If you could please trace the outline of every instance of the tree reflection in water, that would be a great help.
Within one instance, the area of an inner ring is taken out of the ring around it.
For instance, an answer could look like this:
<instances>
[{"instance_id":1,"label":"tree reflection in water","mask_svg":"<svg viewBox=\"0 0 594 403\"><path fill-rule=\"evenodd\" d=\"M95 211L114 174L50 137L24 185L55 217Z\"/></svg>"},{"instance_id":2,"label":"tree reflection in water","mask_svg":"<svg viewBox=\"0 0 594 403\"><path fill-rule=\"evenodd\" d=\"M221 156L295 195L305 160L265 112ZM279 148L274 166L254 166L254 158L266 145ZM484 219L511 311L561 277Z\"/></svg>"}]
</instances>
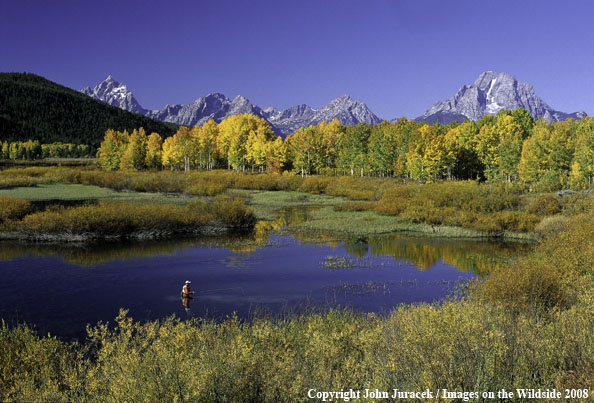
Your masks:
<instances>
[{"instance_id":1,"label":"tree reflection in water","mask_svg":"<svg viewBox=\"0 0 594 403\"><path fill-rule=\"evenodd\" d=\"M174 239L147 241L109 242L86 244L0 242L0 260L7 261L26 255L47 256L52 255L59 256L66 262L83 266L91 266L119 259L127 259L165 255L173 255L184 249L196 247L212 247L223 248L240 254L271 246L283 246L278 244L281 238L270 235L288 233L301 243L311 245L317 244L336 248L342 243L347 254L358 259L368 257L389 256L395 260L413 264L421 270L427 270L440 261L456 267L461 271L470 272L483 276L491 271L497 264L521 255L532 249L533 245L529 243L513 242L488 242L483 240L443 239L424 237L414 237L398 234L375 235L366 237L349 236L334 233L290 231L290 226L306 221L308 209L297 209L281 210L276 220L258 222L251 234L234 234L217 237ZM237 257L242 260L250 256Z\"/></svg>"}]
</instances>

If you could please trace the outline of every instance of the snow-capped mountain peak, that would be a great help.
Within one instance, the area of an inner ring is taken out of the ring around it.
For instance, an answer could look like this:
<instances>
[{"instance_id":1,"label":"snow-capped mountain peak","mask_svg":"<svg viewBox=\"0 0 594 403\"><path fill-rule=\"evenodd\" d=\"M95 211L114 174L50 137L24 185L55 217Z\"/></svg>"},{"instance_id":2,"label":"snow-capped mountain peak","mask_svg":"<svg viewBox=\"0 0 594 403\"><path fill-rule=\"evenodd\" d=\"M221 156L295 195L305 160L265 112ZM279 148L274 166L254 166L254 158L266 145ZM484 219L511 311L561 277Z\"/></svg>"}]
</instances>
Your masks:
<instances>
[{"instance_id":1,"label":"snow-capped mountain peak","mask_svg":"<svg viewBox=\"0 0 594 403\"><path fill-rule=\"evenodd\" d=\"M438 122L446 124L456 120L462 121L468 119L476 121L486 115L494 115L503 109L512 109L523 108L529 111L535 119L544 119L548 121L559 121L570 117L578 119L586 115L583 111L570 114L554 110L537 96L531 84L518 82L513 76L507 73L488 71L481 74L472 85L463 85L451 99L435 103L424 115L416 119L430 123Z\"/></svg>"},{"instance_id":2,"label":"snow-capped mountain peak","mask_svg":"<svg viewBox=\"0 0 594 403\"><path fill-rule=\"evenodd\" d=\"M147 111L143 108L140 105L126 85L122 84L117 81L109 74L108 77L103 81L99 83L93 88L87 87L81 90L85 94L114 106L136 113L146 114Z\"/></svg>"}]
</instances>

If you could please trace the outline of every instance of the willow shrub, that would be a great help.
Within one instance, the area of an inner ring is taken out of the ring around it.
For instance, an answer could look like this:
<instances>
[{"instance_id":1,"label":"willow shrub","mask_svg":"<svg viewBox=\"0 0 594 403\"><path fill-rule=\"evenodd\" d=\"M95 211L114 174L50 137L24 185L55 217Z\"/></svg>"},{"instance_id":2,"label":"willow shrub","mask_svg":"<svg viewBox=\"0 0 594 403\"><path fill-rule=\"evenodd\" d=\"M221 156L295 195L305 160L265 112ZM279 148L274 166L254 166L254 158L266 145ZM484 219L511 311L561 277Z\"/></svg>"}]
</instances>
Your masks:
<instances>
[{"instance_id":1,"label":"willow shrub","mask_svg":"<svg viewBox=\"0 0 594 403\"><path fill-rule=\"evenodd\" d=\"M546 216L558 214L562 211L562 207L560 199L551 194L537 194L539 195L530 196L526 198L526 204L524 210L529 213L542 216Z\"/></svg>"},{"instance_id":2,"label":"willow shrub","mask_svg":"<svg viewBox=\"0 0 594 403\"><path fill-rule=\"evenodd\" d=\"M8 196L0 196L0 224L5 222L9 220L18 220L22 218L33 211L33 205L28 201L23 199L19 199Z\"/></svg>"},{"instance_id":3,"label":"willow shrub","mask_svg":"<svg viewBox=\"0 0 594 403\"><path fill-rule=\"evenodd\" d=\"M426 305L415 307L402 307L388 318L385 352L389 383L410 390L434 389L491 391L530 387L553 388L587 388L594 379L594 359L591 354L594 349L594 337L590 330L594 324L593 308L594 304L590 293L585 293L577 304L566 310L540 311L539 316L529 312L521 312L513 316L505 305L467 300L445 303L440 306ZM569 323L569 329L562 328Z\"/></svg>"},{"instance_id":4,"label":"willow shrub","mask_svg":"<svg viewBox=\"0 0 594 403\"><path fill-rule=\"evenodd\" d=\"M132 236L155 236L179 233L198 233L213 227L252 228L256 221L251 210L247 209L241 200L221 196L209 201L198 201L184 206L165 204L142 204L119 202L101 202L95 205L66 208L62 207L52 208L24 216L21 220L11 222L13 229L33 236L45 234L63 234L80 235L96 238L124 238Z\"/></svg>"},{"instance_id":5,"label":"willow shrub","mask_svg":"<svg viewBox=\"0 0 594 403\"><path fill-rule=\"evenodd\" d=\"M383 368L380 361L374 359L380 355L382 322L371 316L338 311L296 317L291 320L256 319L251 323L243 323L233 317L219 323L210 321L184 322L171 318L161 322L153 322L143 325L132 321L123 310L116 320L116 330L111 330L104 323L88 330L96 355L96 366L88 373L94 379L88 393L97 396L107 397L109 401L172 401L227 402L260 401L268 402L305 401L308 388L317 387L333 390L345 387L360 388L375 387L382 378Z\"/></svg>"},{"instance_id":6,"label":"willow shrub","mask_svg":"<svg viewBox=\"0 0 594 403\"><path fill-rule=\"evenodd\" d=\"M506 231L511 231L528 232L533 231L541 219L535 215L517 211L502 211L489 214L479 214L473 217L468 225L477 229L491 232Z\"/></svg>"},{"instance_id":7,"label":"willow shrub","mask_svg":"<svg viewBox=\"0 0 594 403\"><path fill-rule=\"evenodd\" d=\"M0 189L3 189L17 187L32 187L37 185L51 182L51 179L46 176L48 168L42 167L36 168L13 168L0 170Z\"/></svg>"},{"instance_id":8,"label":"willow shrub","mask_svg":"<svg viewBox=\"0 0 594 403\"><path fill-rule=\"evenodd\" d=\"M519 190L505 185L495 185L481 184L471 181L463 182L445 182L421 185L398 185L387 188L375 206L375 211L380 214L391 215L399 215L404 219L412 222L466 227L490 232L495 235L503 231L532 231L541 220L537 215L521 210L522 205Z\"/></svg>"},{"instance_id":9,"label":"willow shrub","mask_svg":"<svg viewBox=\"0 0 594 403\"><path fill-rule=\"evenodd\" d=\"M119 190L131 190L153 192L187 193L205 195L222 192L230 188L257 190L297 190L305 180L301 177L290 174L261 174L243 173L227 170L182 172L176 171L120 171L108 172L92 167L64 168L60 167L40 167L38 168L29 168L11 169L0 171L0 187L29 186L34 186L39 183L50 183L55 182L94 185ZM211 188L205 192L201 192L201 186L212 187L212 184L217 184L218 188L215 193Z\"/></svg>"},{"instance_id":10,"label":"willow shrub","mask_svg":"<svg viewBox=\"0 0 594 403\"><path fill-rule=\"evenodd\" d=\"M535 229L535 233L538 240L543 240L548 239L568 229L570 218L562 215L557 215L543 218L541 222L536 225Z\"/></svg>"},{"instance_id":11,"label":"willow shrub","mask_svg":"<svg viewBox=\"0 0 594 403\"><path fill-rule=\"evenodd\" d=\"M341 196L353 200L378 200L385 189L386 183L393 181L389 180L377 178L359 177L352 177L345 176L341 177L335 177L328 186L326 190L326 194L334 196Z\"/></svg>"},{"instance_id":12,"label":"willow shrub","mask_svg":"<svg viewBox=\"0 0 594 403\"><path fill-rule=\"evenodd\" d=\"M564 273L556 267L546 263L527 259L513 267L507 266L500 266L479 286L481 291L476 294L490 301L496 301L513 310L536 312L543 309L564 308L570 306L574 298L574 291L569 285Z\"/></svg>"},{"instance_id":13,"label":"willow shrub","mask_svg":"<svg viewBox=\"0 0 594 403\"><path fill-rule=\"evenodd\" d=\"M0 401L78 401L86 393L84 372L88 362L83 359L84 348L78 345L67 344L49 335L41 338L30 328L24 325L9 328L3 320L0 326Z\"/></svg>"},{"instance_id":14,"label":"willow shrub","mask_svg":"<svg viewBox=\"0 0 594 403\"><path fill-rule=\"evenodd\" d=\"M580 192L575 193L571 194L560 197L560 202L562 206L562 214L566 216L575 216L580 214L591 213L594 209L594 195Z\"/></svg>"},{"instance_id":15,"label":"willow shrub","mask_svg":"<svg viewBox=\"0 0 594 403\"><path fill-rule=\"evenodd\" d=\"M406 209L410 202L415 186L413 185L397 185L389 188L385 191L375 207L375 211L380 214L391 215L399 215Z\"/></svg>"},{"instance_id":16,"label":"willow shrub","mask_svg":"<svg viewBox=\"0 0 594 403\"><path fill-rule=\"evenodd\" d=\"M317 194L321 194L326 193L326 189L332 181L337 179L332 177L312 176L304 179L300 186L297 190L300 192L310 193Z\"/></svg>"},{"instance_id":17,"label":"willow shrub","mask_svg":"<svg viewBox=\"0 0 594 403\"><path fill-rule=\"evenodd\" d=\"M386 317L335 310L320 314L312 313L287 319L257 319L245 323L232 317L221 322L205 321L180 321L174 318L141 324L121 313L112 328L103 323L88 329L90 338L85 346L70 346L51 338L24 337L21 327L0 333L0 345L8 353L1 356L3 377L0 383L0 397L4 400L40 400L77 401L96 400L110 402L132 401L259 402L306 402L308 390L372 389L389 390L394 389L419 391L443 388L454 391L491 391L520 388L587 388L594 380L594 300L590 291L583 290L575 304L567 309L554 309L534 315L529 312L510 313L504 305L468 299L444 302L440 305L401 306Z\"/></svg>"},{"instance_id":18,"label":"willow shrub","mask_svg":"<svg viewBox=\"0 0 594 403\"><path fill-rule=\"evenodd\" d=\"M228 188L227 184L215 181L207 181L199 180L194 183L186 188L186 193L191 195L212 196L224 193Z\"/></svg>"},{"instance_id":19,"label":"willow shrub","mask_svg":"<svg viewBox=\"0 0 594 403\"><path fill-rule=\"evenodd\" d=\"M594 240L594 212L587 214L582 214L571 218L564 226L566 229L551 237L542 242L537 251L540 260L548 262L553 266L565 273L576 273L576 275L594 275Z\"/></svg>"}]
</instances>

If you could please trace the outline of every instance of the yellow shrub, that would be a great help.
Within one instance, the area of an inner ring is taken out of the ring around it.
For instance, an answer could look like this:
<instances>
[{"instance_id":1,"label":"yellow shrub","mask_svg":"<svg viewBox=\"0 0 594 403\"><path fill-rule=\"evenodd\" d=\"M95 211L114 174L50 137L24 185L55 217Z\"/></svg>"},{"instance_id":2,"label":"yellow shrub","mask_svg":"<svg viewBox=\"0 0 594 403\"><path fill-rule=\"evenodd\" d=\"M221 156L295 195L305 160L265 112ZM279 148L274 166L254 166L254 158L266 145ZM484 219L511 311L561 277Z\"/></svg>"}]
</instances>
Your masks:
<instances>
[{"instance_id":1,"label":"yellow shrub","mask_svg":"<svg viewBox=\"0 0 594 403\"><path fill-rule=\"evenodd\" d=\"M561 212L561 204L559 200L554 196L550 194L539 194L539 195L528 197L526 202L525 211L530 214L539 215L552 215L557 214Z\"/></svg>"},{"instance_id":2,"label":"yellow shrub","mask_svg":"<svg viewBox=\"0 0 594 403\"><path fill-rule=\"evenodd\" d=\"M33 211L33 207L29 201L23 199L19 199L8 196L0 196L0 224L8 220L16 220L20 219L26 215Z\"/></svg>"}]
</instances>

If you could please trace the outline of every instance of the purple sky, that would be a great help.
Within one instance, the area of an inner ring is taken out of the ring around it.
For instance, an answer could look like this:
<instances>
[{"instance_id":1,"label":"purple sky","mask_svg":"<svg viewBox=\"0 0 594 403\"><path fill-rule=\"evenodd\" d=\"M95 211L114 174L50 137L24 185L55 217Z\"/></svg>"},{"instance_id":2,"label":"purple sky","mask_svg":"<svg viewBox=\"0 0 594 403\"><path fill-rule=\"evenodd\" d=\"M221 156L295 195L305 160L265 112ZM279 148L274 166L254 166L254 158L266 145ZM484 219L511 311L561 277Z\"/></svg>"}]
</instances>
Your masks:
<instances>
[{"instance_id":1,"label":"purple sky","mask_svg":"<svg viewBox=\"0 0 594 403\"><path fill-rule=\"evenodd\" d=\"M420 1L340 0L260 1L125 1L0 0L0 71L29 71L75 89L95 84L110 74L130 88L144 108L157 109L167 104L188 103L210 92L220 92L231 98L239 93L261 107L272 106L283 108L304 103L316 108L345 93L365 102L381 118L418 117L436 101L450 98L461 85L472 83L481 72L488 70L507 72L533 85L537 94L553 108L566 112L582 110L594 114L594 6L588 1Z\"/></svg>"}]
</instances>

